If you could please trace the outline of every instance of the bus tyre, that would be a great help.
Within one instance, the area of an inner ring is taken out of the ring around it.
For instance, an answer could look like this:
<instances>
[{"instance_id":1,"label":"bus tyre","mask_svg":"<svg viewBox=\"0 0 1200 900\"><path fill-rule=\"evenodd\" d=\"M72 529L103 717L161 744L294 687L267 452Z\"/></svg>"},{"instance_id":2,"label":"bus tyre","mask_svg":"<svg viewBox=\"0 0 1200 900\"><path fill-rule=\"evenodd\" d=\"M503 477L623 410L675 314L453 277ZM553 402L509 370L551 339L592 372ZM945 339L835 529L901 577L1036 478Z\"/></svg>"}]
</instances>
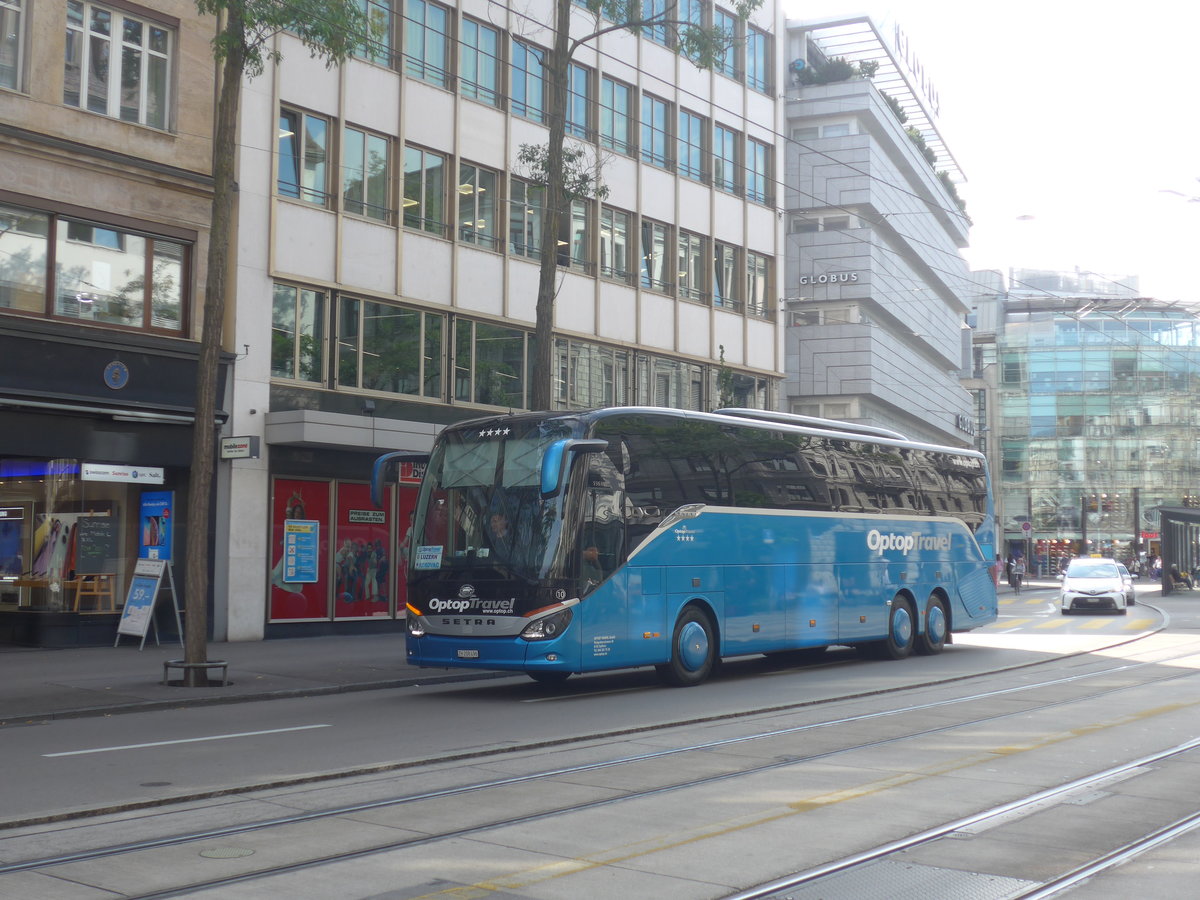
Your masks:
<instances>
[{"instance_id":1,"label":"bus tyre","mask_svg":"<svg viewBox=\"0 0 1200 900\"><path fill-rule=\"evenodd\" d=\"M912 610L907 599L898 594L892 600L888 614L888 633L886 638L872 643L868 646L869 655L879 659L898 660L908 657L913 649L915 628Z\"/></svg>"},{"instance_id":2,"label":"bus tyre","mask_svg":"<svg viewBox=\"0 0 1200 900\"><path fill-rule=\"evenodd\" d=\"M699 684L708 678L715 666L716 648L714 628L708 616L694 605L683 610L676 623L672 637L670 663L656 667L661 678L670 685L685 687Z\"/></svg>"},{"instance_id":3,"label":"bus tyre","mask_svg":"<svg viewBox=\"0 0 1200 900\"><path fill-rule=\"evenodd\" d=\"M936 655L942 651L946 641L948 626L948 621L944 602L937 594L929 596L924 613L921 633L916 636L914 648L919 655Z\"/></svg>"}]
</instances>

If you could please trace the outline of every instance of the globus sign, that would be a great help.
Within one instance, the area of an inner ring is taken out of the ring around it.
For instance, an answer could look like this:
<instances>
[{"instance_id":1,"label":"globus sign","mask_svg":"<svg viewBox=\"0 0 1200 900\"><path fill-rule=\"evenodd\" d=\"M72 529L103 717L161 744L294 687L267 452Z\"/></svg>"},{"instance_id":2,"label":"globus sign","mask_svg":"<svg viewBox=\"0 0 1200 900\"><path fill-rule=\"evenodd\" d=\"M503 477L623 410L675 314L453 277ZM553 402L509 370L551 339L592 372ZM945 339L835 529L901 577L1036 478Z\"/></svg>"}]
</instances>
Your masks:
<instances>
[{"instance_id":1,"label":"globus sign","mask_svg":"<svg viewBox=\"0 0 1200 900\"><path fill-rule=\"evenodd\" d=\"M850 283L857 282L859 278L859 273L855 272L849 273L836 273L830 274L799 276L799 282L800 286Z\"/></svg>"}]
</instances>

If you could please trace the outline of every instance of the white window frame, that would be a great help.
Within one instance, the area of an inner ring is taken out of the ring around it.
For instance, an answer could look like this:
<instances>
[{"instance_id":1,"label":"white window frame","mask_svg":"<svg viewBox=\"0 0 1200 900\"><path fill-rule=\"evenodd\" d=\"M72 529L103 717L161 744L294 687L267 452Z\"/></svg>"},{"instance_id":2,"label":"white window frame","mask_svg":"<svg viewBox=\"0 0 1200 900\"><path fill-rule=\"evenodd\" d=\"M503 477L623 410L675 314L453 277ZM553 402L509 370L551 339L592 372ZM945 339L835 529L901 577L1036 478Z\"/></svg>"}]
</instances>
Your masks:
<instances>
[{"instance_id":1,"label":"white window frame","mask_svg":"<svg viewBox=\"0 0 1200 900\"><path fill-rule=\"evenodd\" d=\"M86 0L68 0L65 55L76 51L79 76L78 92L72 103L66 71L70 56L64 56L64 104L116 119L166 131L171 121L172 68L177 38L176 29L155 19L132 15L123 10ZM123 86L126 62L128 54L138 54L138 94L135 119L123 116ZM89 79L96 54L104 54L108 72L107 84L103 85L103 104L100 104L101 92L93 92ZM161 90L160 107L150 119L151 85L155 78L159 80ZM124 40L126 24L137 24L143 37L140 44ZM109 16L108 34L93 29L98 13ZM151 39L156 31L165 43L166 50L153 49ZM120 61L112 65L114 58Z\"/></svg>"},{"instance_id":2,"label":"white window frame","mask_svg":"<svg viewBox=\"0 0 1200 900\"><path fill-rule=\"evenodd\" d=\"M25 80L26 26L24 0L0 0L0 87L19 91L23 89Z\"/></svg>"}]
</instances>

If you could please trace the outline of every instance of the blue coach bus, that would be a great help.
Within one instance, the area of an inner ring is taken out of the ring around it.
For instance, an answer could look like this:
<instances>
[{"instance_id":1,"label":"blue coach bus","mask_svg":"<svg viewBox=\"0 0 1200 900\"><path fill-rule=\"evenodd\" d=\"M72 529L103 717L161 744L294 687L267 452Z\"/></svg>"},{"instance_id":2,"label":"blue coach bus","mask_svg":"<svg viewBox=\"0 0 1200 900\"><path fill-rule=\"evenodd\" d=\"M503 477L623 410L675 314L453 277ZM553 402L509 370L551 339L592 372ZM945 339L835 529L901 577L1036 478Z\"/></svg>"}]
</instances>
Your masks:
<instances>
[{"instance_id":1,"label":"blue coach bus","mask_svg":"<svg viewBox=\"0 0 1200 900\"><path fill-rule=\"evenodd\" d=\"M559 682L574 674L653 664L667 683L684 686L704 682L722 658L848 645L884 659L938 653L953 634L995 621L998 600L990 570L996 533L985 457L975 451L916 443L885 429L779 413L730 409L707 414L659 408L618 407L582 412L510 414L447 426L435 442L417 500L409 547L406 649L412 665L520 671L541 682ZM373 488L380 497L392 463L405 454L386 454L374 465Z\"/></svg>"}]
</instances>

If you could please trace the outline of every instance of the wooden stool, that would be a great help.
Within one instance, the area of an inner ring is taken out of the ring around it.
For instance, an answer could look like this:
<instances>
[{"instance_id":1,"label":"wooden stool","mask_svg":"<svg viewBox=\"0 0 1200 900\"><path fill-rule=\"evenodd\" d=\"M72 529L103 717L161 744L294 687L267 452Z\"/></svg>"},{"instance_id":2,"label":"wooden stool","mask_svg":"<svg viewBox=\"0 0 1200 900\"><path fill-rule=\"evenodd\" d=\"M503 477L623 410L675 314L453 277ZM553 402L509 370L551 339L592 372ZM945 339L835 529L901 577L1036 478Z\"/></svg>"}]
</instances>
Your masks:
<instances>
[{"instance_id":1,"label":"wooden stool","mask_svg":"<svg viewBox=\"0 0 1200 900\"><path fill-rule=\"evenodd\" d=\"M116 575L112 574L100 574L79 576L75 581L76 592L74 610L80 611L81 602L86 598L94 600L96 611L115 611L114 582Z\"/></svg>"}]
</instances>

